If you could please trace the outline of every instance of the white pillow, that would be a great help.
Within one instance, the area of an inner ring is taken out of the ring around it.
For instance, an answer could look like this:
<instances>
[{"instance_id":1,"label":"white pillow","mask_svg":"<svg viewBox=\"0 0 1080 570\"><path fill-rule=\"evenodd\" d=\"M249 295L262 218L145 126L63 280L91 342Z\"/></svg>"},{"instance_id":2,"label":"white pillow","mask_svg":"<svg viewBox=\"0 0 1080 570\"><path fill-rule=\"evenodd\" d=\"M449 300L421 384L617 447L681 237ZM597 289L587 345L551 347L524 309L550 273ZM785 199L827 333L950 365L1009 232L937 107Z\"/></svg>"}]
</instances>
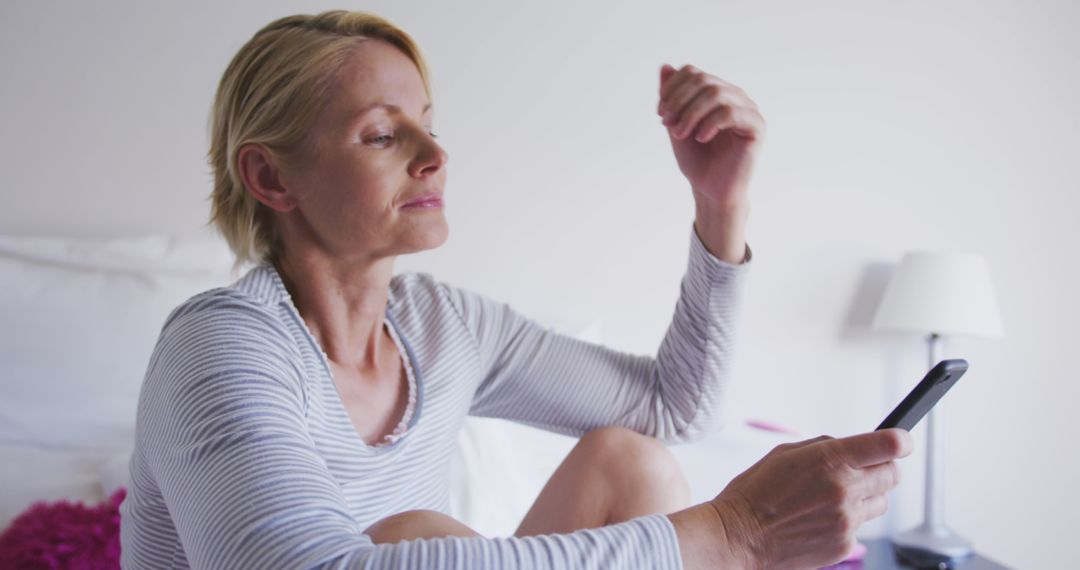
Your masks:
<instances>
[{"instance_id":1,"label":"white pillow","mask_svg":"<svg viewBox=\"0 0 1080 570\"><path fill-rule=\"evenodd\" d=\"M692 503L696 504L715 498L730 481L762 458L777 445L804 439L796 435L766 431L749 426L742 416L735 415L725 421L722 427L694 442L670 446L671 451L680 465L690 485Z\"/></svg>"},{"instance_id":2,"label":"white pillow","mask_svg":"<svg viewBox=\"0 0 1080 570\"><path fill-rule=\"evenodd\" d=\"M130 488L130 466L133 450L129 448L111 453L100 462L96 474L96 481L100 488L99 491L102 497L109 497L120 487Z\"/></svg>"},{"instance_id":3,"label":"white pillow","mask_svg":"<svg viewBox=\"0 0 1080 570\"><path fill-rule=\"evenodd\" d=\"M58 448L128 448L131 444L138 393L152 349L168 313L186 298L201 291L228 283L231 278L231 255L222 241L209 238L180 239L163 237L95 240L52 238L0 237L0 333L0 442Z\"/></svg>"},{"instance_id":4,"label":"white pillow","mask_svg":"<svg viewBox=\"0 0 1080 570\"><path fill-rule=\"evenodd\" d=\"M576 439L501 419L469 417L465 422L452 463L450 481L450 515L485 536L491 537L512 535L554 471L577 443Z\"/></svg>"},{"instance_id":5,"label":"white pillow","mask_svg":"<svg viewBox=\"0 0 1080 570\"><path fill-rule=\"evenodd\" d=\"M19 514L38 501L53 501L64 499L92 504L99 502L103 497L99 483L98 470L102 459L99 453L92 451L58 451L43 449L37 447L0 444L0 518L0 533Z\"/></svg>"}]
</instances>

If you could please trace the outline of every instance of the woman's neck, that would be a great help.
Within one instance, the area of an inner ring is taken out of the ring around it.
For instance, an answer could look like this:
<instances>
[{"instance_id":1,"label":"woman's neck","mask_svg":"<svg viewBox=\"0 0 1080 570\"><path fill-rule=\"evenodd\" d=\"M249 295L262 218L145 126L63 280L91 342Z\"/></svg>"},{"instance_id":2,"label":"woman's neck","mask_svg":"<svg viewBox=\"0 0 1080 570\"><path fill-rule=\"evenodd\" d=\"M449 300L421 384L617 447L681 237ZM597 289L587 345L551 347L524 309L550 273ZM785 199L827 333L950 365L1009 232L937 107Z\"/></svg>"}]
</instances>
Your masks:
<instances>
[{"instance_id":1,"label":"woman's neck","mask_svg":"<svg viewBox=\"0 0 1080 570\"><path fill-rule=\"evenodd\" d=\"M384 327L389 286L393 275L394 257L345 264L332 261L327 255L298 253L290 256L283 253L275 259L274 264L296 307L311 333L332 362L340 366L363 372L377 371L395 363L385 362L386 343L393 343Z\"/></svg>"}]
</instances>

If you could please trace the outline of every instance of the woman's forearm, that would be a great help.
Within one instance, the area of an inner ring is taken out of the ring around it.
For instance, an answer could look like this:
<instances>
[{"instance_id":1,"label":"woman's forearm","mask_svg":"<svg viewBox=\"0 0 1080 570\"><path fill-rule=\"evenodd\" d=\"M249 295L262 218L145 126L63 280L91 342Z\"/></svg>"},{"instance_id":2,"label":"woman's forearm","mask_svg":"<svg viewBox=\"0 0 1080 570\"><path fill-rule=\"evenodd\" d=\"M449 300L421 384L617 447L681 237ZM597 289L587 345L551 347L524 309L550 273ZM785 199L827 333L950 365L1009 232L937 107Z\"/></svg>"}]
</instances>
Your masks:
<instances>
[{"instance_id":1,"label":"woman's forearm","mask_svg":"<svg viewBox=\"0 0 1080 570\"><path fill-rule=\"evenodd\" d=\"M708 251L716 258L732 264L740 264L746 259L746 227L750 209L748 200L732 204L710 204L707 199L699 198L696 202L695 230Z\"/></svg>"}]
</instances>

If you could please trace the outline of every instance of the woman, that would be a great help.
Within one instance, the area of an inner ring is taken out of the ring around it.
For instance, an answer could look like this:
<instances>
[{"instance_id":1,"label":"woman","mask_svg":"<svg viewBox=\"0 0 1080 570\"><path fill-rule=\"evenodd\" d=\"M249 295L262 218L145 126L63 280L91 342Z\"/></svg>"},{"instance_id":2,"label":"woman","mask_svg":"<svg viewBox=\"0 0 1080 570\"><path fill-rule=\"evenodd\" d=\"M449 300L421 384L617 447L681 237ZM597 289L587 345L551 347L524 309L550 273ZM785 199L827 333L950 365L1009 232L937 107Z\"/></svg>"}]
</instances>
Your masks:
<instances>
[{"instance_id":1,"label":"woman","mask_svg":"<svg viewBox=\"0 0 1080 570\"><path fill-rule=\"evenodd\" d=\"M440 246L448 234L442 205L448 155L434 140L432 104L425 66L410 36L374 15L338 11L275 20L242 47L224 74L214 106L211 163L214 170L213 219L239 258L259 264L235 284L190 298L169 316L151 360L140 399L131 488L122 508L123 565L128 568L556 568L801 567L834 562L850 549L857 524L885 511L885 492L897 482L894 459L909 452L910 440L897 430L781 446L733 482L713 501L690 507L686 483L662 443L701 435L716 410L734 335L733 317L750 254L744 242L748 182L764 124L756 107L741 90L691 66L660 70L660 107L680 168L691 184L697 205L689 264L675 316L656 359L626 355L548 332L506 306L419 274L392 275L396 256ZM485 538L445 514L448 458L466 414L502 417L581 437L510 539Z\"/></svg>"}]
</instances>

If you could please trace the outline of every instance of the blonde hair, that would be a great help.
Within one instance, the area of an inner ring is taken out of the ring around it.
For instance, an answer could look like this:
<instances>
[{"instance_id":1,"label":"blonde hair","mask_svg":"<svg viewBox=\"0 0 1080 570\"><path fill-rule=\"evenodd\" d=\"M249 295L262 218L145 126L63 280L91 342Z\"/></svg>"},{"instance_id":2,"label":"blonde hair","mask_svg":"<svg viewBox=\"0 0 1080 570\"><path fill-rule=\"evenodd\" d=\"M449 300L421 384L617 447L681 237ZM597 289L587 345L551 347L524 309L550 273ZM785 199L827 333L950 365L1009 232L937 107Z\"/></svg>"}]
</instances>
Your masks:
<instances>
[{"instance_id":1,"label":"blonde hair","mask_svg":"<svg viewBox=\"0 0 1080 570\"><path fill-rule=\"evenodd\" d=\"M349 54L363 41L370 39L383 40L398 48L416 64L429 99L431 95L427 66L418 46L408 34L387 20L370 13L335 10L313 15L293 15L273 21L255 34L232 59L219 84L210 119L211 144L207 157L213 172L214 186L211 195L211 221L225 238L235 255L237 265L272 261L280 245L269 210L248 193L239 175L237 160L238 149L249 142L263 145L274 159L287 164L298 157L306 141L319 108L326 98Z\"/></svg>"}]
</instances>

